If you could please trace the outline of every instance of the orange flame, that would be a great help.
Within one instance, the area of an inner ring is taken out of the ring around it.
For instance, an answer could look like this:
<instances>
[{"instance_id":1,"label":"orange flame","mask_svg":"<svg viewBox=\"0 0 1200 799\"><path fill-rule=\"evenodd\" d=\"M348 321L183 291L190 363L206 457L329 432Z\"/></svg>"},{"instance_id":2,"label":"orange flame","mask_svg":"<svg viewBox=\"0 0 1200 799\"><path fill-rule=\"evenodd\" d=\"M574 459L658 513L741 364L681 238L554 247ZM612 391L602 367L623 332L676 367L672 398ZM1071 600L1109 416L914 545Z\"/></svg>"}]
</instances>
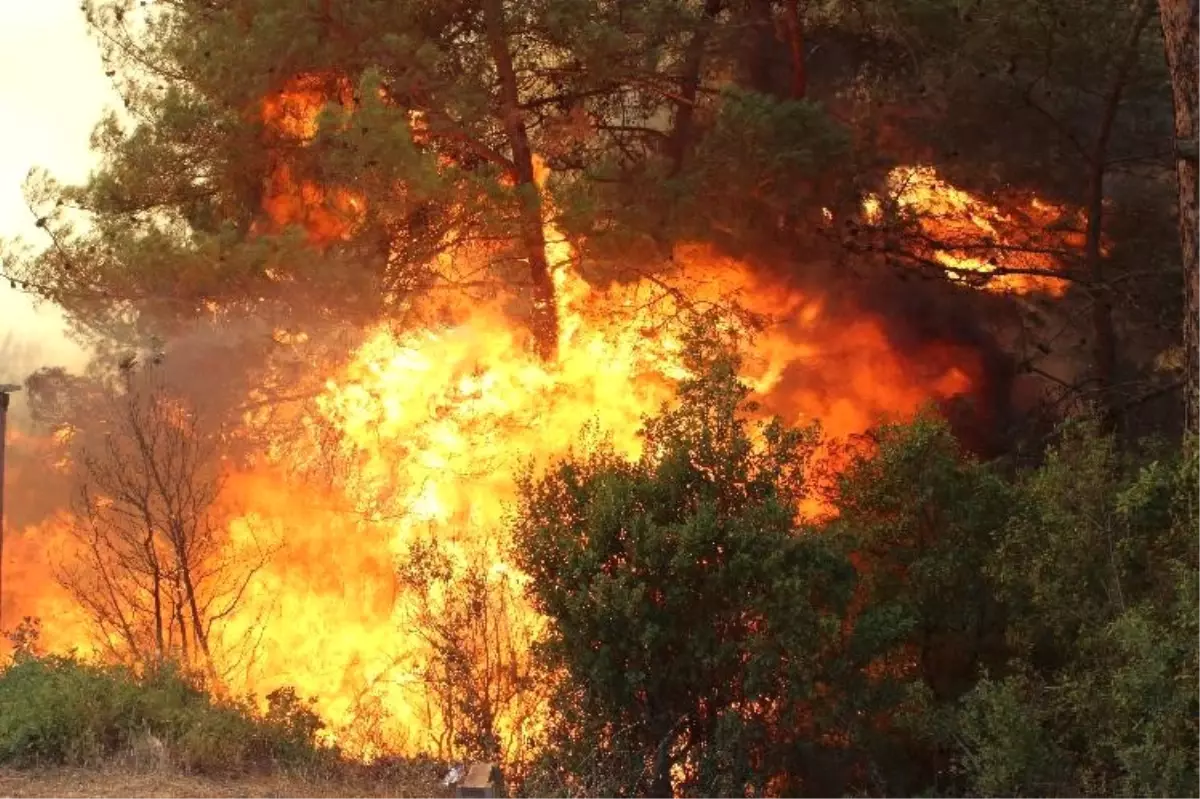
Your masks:
<instances>
[{"instance_id":1,"label":"orange flame","mask_svg":"<svg viewBox=\"0 0 1200 799\"><path fill-rule=\"evenodd\" d=\"M307 231L309 244L321 246L350 236L361 220L365 209L365 198L359 193L344 187L327 187L310 180L297 180L283 152L274 152L274 165L265 180L262 205L275 231L297 224ZM344 109L352 108L352 93L346 81L319 75L302 75L288 82L282 90L262 100L261 119L266 127L281 143L294 148L303 148L312 142L318 131L318 117L332 92Z\"/></svg>"},{"instance_id":2,"label":"orange flame","mask_svg":"<svg viewBox=\"0 0 1200 799\"><path fill-rule=\"evenodd\" d=\"M590 423L609 435L618 454L637 456L641 418L673 400L673 381L687 373L682 360L682 302L716 302L735 296L756 313L785 319L757 336L747 350L744 377L772 410L784 411L791 422L818 420L834 435L861 432L881 414L909 415L924 402L969 391L978 364L962 353L900 353L892 347L879 323L867 316L842 320L826 314L821 300L768 281L736 261L695 245L679 249L681 296L648 279L597 291L576 275L560 254L555 258L562 324L559 360L549 365L533 353L526 330L507 316L501 298L481 306L460 305L454 324L399 333L384 325L368 332L352 358L332 375L289 439L277 441L258 469L231 474L227 503L242 510L229 526L229 551L265 539L279 549L258 575L225 632L230 658L246 664L228 678L232 691L262 694L286 685L312 697L340 740L369 754L381 746L348 738L369 709L382 710L378 739L401 751L429 751L439 722L417 680L424 649L419 637L404 627L409 600L396 592L395 567L413 541L434 537L464 558L480 552L499 569L507 512L517 498L515 472L526 459L543 463L568 453ZM46 573L15 578L27 588L7 589L11 614L38 613L55 625L46 630L46 643L59 649L86 642L81 614L53 604L52 579ZM333 456L348 466L330 489L319 491L284 475L284 467L315 469ZM66 551L61 521L18 535L29 550L18 556L26 563L45 559L37 538L48 535L60 553ZM253 640L249 658L236 647ZM244 423L254 429L261 420L250 414Z\"/></svg>"},{"instance_id":3,"label":"orange flame","mask_svg":"<svg viewBox=\"0 0 1200 799\"><path fill-rule=\"evenodd\" d=\"M641 420L674 399L674 381L687 374L682 355L684 324L689 305L719 305L735 297L747 310L778 321L747 341L743 377L770 410L798 423L816 420L834 437L861 432L883 415L906 416L926 402L969 392L981 369L974 355L943 346L912 352L897 351L877 318L832 316L820 296L805 294L697 244L678 248L681 278L646 278L597 290L575 272L570 245L549 225L546 244L557 291L560 333L557 361L548 364L535 355L525 327L510 320L504 296L479 305L460 301L444 325L398 333L386 324L367 331L350 359L330 372L320 396L306 407L287 437L273 440L254 469L231 469L225 501L229 514L227 556L267 543L274 551L223 630L222 670L232 691L262 694L287 685L312 698L338 740L358 753L437 751L442 719L419 678L429 654L427 643L409 622L414 599L398 590L396 567L414 542L433 538L445 546L464 568L482 555L495 579L512 575L512 614L535 633L540 622L519 600L520 578L503 564L505 520L517 498L516 470L524 463L542 464L567 454L589 424L606 433L618 455L637 457ZM55 586L50 561L71 551L65 516L19 532L9 555L25 569L5 583L7 618L36 613L47 621L44 644L59 651L89 642L85 616ZM352 228L345 218L365 209L361 196L294 182L283 161L269 177L265 211L275 225L302 223L315 243L332 242ZM263 104L263 121L302 145L315 134L315 112L327 94L315 78L303 78ZM505 741L516 741L530 722L512 710L496 720ZM262 430L265 418L250 412L243 421L248 430ZM324 484L313 481L331 461L341 465ZM805 512L823 510L815 500Z\"/></svg>"},{"instance_id":4,"label":"orange flame","mask_svg":"<svg viewBox=\"0 0 1200 799\"><path fill-rule=\"evenodd\" d=\"M974 274L981 276L997 273L983 284L991 291L1060 296L1067 290L1067 281L1055 273L1061 270L1063 257L1082 246L1082 234L1061 227L1061 220L1068 215L1065 210L1033 198L1005 211L947 183L929 166L907 166L893 169L888 178L888 193L898 210L916 212L920 231L929 238L932 259L945 267L950 279L967 280ZM873 224L882 219L882 202L878 196L869 196L863 203L864 216Z\"/></svg>"}]
</instances>

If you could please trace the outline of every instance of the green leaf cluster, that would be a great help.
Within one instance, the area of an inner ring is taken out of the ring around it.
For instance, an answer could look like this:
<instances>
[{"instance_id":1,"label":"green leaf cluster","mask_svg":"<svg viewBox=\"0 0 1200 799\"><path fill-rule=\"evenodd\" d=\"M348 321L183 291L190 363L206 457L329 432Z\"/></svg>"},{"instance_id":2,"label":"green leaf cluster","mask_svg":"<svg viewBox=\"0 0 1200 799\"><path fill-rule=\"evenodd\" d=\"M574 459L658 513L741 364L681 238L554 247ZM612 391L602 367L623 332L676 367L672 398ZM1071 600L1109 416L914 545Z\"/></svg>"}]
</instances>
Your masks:
<instances>
[{"instance_id":1,"label":"green leaf cluster","mask_svg":"<svg viewBox=\"0 0 1200 799\"><path fill-rule=\"evenodd\" d=\"M160 765L168 763L184 770L212 774L228 774L284 766L317 765L335 754L319 745L316 737L322 725L311 709L288 688L268 695L267 711L261 712L249 702L220 701L168 663L139 673L120 666L102 666L71 657L34 655L27 640L13 661L0 670L0 764L21 767L60 765L90 766L120 758L150 756Z\"/></svg>"},{"instance_id":2,"label":"green leaf cluster","mask_svg":"<svg viewBox=\"0 0 1200 799\"><path fill-rule=\"evenodd\" d=\"M1197 464L1194 450L1175 451L1152 442L1124 451L1086 415L1059 429L1050 448L1033 464L983 463L964 453L944 422L931 414L874 430L867 445L841 452L837 482L825 498L837 516L820 524L797 522L798 501L817 489L812 464L818 433L760 420L728 357L713 345L694 348L694 378L682 385L679 404L646 421L642 459L630 464L599 442L527 481L514 529L517 560L530 576L530 597L552 626L538 653L549 673L558 675L555 715L541 766L530 773L527 791L611 795L835 795L851 793L967 795L1190 795L1197 783Z\"/></svg>"}]
</instances>

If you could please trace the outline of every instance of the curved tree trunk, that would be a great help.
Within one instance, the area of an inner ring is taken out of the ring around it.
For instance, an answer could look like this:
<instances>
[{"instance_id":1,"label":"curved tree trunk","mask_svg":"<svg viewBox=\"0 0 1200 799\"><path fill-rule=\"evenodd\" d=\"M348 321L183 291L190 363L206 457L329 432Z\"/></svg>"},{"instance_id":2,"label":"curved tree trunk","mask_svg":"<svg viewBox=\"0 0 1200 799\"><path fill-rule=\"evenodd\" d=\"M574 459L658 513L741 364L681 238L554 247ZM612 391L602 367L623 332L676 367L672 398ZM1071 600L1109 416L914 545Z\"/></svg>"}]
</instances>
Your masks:
<instances>
[{"instance_id":1,"label":"curved tree trunk","mask_svg":"<svg viewBox=\"0 0 1200 799\"><path fill-rule=\"evenodd\" d=\"M1198 356L1200 349L1200 278L1198 274L1198 197L1197 154L1198 56L1198 26L1200 22L1200 0L1160 0L1159 9L1167 62L1171 78L1174 105L1179 216L1178 220L1182 263L1184 299L1183 342L1185 365L1185 429L1192 434L1200 433L1200 410Z\"/></svg>"}]
</instances>

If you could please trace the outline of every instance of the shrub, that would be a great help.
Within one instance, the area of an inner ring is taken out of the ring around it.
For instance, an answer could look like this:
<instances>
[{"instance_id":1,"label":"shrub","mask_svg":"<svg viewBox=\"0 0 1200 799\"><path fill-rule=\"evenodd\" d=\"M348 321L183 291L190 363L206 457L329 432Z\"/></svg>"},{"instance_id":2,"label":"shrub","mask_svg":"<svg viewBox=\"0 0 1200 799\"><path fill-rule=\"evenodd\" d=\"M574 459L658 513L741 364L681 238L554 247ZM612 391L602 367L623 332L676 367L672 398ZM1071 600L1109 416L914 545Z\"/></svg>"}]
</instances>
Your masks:
<instances>
[{"instance_id":1,"label":"shrub","mask_svg":"<svg viewBox=\"0 0 1200 799\"><path fill-rule=\"evenodd\" d=\"M545 746L519 787L529 795L914 795L1194 795L1200 770L1197 635L1197 446L1121 443L1086 414L1065 422L1037 464L982 463L963 451L943 420L929 416L872 430L872 447L850 452L829 495L837 517L819 524L796 523L797 500L811 490L812 434L777 423L757 426L733 361L698 352L678 407L645 421L643 458L631 463L600 444L526 479L513 530L517 561L530 577L529 596L551 625L535 655L556 680Z\"/></svg>"},{"instance_id":2,"label":"shrub","mask_svg":"<svg viewBox=\"0 0 1200 799\"><path fill-rule=\"evenodd\" d=\"M23 648L0 674L0 764L22 767L51 764L88 765L133 752L151 741L179 768L206 773L245 771L275 765L312 764L333 753L315 743L320 725L312 711L289 691L278 691L269 696L267 713L258 713L251 703L216 699L169 664L140 674L122 666L92 664L73 657L35 656Z\"/></svg>"},{"instance_id":3,"label":"shrub","mask_svg":"<svg viewBox=\"0 0 1200 799\"><path fill-rule=\"evenodd\" d=\"M550 673L561 674L551 727L552 761L525 789L591 795L670 795L673 789L701 795L734 795L795 790L789 778L802 773L808 790L832 794L843 758L839 743L812 743L842 715L844 697L822 689L834 678L824 655L840 646L842 615L854 583L850 561L825 539L797 532L794 521L816 432L752 422L746 387L736 380L736 364L726 358L691 363L698 378L682 383L680 407L645 421L643 459L630 464L601 446L555 465L541 479L528 479L514 529L518 564L530 575L530 598L553 622L539 653Z\"/></svg>"},{"instance_id":4,"label":"shrub","mask_svg":"<svg viewBox=\"0 0 1200 799\"><path fill-rule=\"evenodd\" d=\"M1124 451L1087 418L1068 424L1040 467L1018 480L1019 496L1010 522L999 532L987 571L1007 609L1007 635L1012 657L1003 681L982 681L964 698L960 727L961 759L969 790L984 794L1193 795L1197 787L1197 590L1196 449Z\"/></svg>"}]
</instances>

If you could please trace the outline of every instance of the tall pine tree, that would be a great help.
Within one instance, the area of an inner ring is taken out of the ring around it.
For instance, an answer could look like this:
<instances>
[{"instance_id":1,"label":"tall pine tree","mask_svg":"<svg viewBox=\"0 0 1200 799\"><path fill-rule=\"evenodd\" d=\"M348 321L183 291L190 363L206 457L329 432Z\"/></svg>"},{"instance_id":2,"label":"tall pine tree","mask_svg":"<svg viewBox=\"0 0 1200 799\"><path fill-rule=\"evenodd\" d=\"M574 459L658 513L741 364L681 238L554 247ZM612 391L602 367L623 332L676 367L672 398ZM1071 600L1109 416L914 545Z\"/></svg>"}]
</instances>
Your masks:
<instances>
[{"instance_id":1,"label":"tall pine tree","mask_svg":"<svg viewBox=\"0 0 1200 799\"><path fill-rule=\"evenodd\" d=\"M126 113L105 118L94 138L103 166L84 187L60 187L47 179L33 183L31 198L55 244L22 270L28 283L109 334L129 316L111 300L128 300L146 317L185 318L207 303L287 316L299 306L348 320L385 317L409 296L439 283L502 283L525 296L534 339L541 354L551 356L557 339L552 277L543 232L551 207L563 209L563 227L611 255L637 240L667 243L680 236L702 237L730 227L729 212L713 210L713 198L744 195L773 226L794 212L798 196L812 210L820 206L797 187L819 171L839 141L819 109L803 101L765 92L746 60L745 7L720 1L639 3L477 0L456 3L259 0L141 4L125 0L92 0L83 6L126 103ZM539 158L556 174L553 203L539 182ZM453 269L436 256L469 251L471 270Z\"/></svg>"}]
</instances>

